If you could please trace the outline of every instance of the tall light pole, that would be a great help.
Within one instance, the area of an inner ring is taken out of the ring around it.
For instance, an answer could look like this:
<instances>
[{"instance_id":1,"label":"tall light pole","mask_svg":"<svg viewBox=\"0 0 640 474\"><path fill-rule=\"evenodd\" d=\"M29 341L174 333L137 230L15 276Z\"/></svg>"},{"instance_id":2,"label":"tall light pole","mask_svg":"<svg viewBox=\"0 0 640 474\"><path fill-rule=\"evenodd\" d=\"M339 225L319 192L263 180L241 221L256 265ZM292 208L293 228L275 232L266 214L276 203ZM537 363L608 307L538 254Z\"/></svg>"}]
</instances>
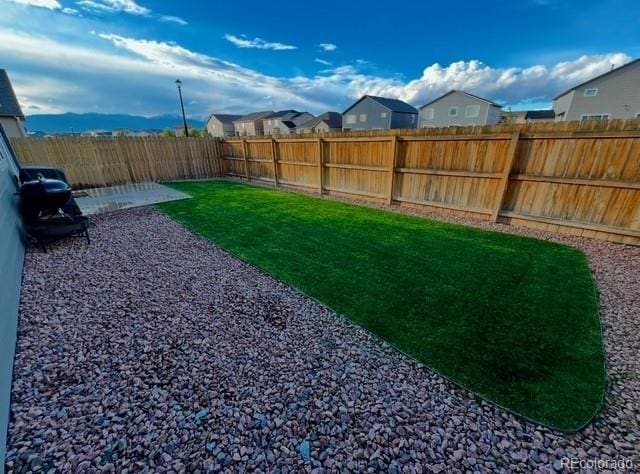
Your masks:
<instances>
[{"instance_id":1,"label":"tall light pole","mask_svg":"<svg viewBox=\"0 0 640 474\"><path fill-rule=\"evenodd\" d=\"M182 113L184 128L184 132L186 137L188 137L188 128L185 113L182 94L181 91L182 81L178 78L175 82L178 88L180 101Z\"/></svg>"}]
</instances>

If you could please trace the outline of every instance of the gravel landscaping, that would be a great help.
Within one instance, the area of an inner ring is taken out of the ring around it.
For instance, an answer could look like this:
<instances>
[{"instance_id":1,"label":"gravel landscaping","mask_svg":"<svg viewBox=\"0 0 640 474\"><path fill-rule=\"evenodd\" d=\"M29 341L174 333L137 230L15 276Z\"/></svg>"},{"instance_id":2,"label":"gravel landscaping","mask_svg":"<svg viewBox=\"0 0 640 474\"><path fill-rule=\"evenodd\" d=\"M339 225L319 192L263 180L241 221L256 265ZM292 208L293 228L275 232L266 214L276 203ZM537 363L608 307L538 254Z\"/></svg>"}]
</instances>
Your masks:
<instances>
[{"instance_id":1,"label":"gravel landscaping","mask_svg":"<svg viewBox=\"0 0 640 474\"><path fill-rule=\"evenodd\" d=\"M139 209L93 217L92 246L77 238L52 246L48 254L30 248L25 264L6 465L7 472L45 471L73 472L114 471L241 471L298 472L302 471L477 472L551 472L561 469L562 458L633 463L640 468L640 248L459 219L464 223L557 241L580 247L587 253L599 288L610 384L603 413L593 424L577 434L563 435L524 421L460 389L329 310L194 235L153 209Z\"/></svg>"}]
</instances>

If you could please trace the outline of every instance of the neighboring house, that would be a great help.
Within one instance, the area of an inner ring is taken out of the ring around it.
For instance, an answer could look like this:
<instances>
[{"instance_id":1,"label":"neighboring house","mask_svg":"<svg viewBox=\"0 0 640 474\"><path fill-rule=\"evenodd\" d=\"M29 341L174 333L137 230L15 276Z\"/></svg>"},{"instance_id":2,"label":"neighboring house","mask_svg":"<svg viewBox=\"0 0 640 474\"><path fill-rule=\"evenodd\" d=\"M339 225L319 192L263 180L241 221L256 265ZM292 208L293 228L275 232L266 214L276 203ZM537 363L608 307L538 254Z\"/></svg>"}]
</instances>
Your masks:
<instances>
[{"instance_id":1,"label":"neighboring house","mask_svg":"<svg viewBox=\"0 0 640 474\"><path fill-rule=\"evenodd\" d=\"M420 128L431 127L466 126L477 125L490 125L499 123L503 113L500 105L490 100L479 97L463 91L453 90L427 103L420 108Z\"/></svg>"},{"instance_id":2,"label":"neighboring house","mask_svg":"<svg viewBox=\"0 0 640 474\"><path fill-rule=\"evenodd\" d=\"M503 115L501 119L501 123L510 123L521 124L528 123L551 122L555 121L555 112L550 109L546 110L538 110L506 112Z\"/></svg>"},{"instance_id":3,"label":"neighboring house","mask_svg":"<svg viewBox=\"0 0 640 474\"><path fill-rule=\"evenodd\" d=\"M553 107L557 121L589 120L634 119L640 118L640 58L576 86L561 94L554 99Z\"/></svg>"},{"instance_id":4,"label":"neighboring house","mask_svg":"<svg viewBox=\"0 0 640 474\"><path fill-rule=\"evenodd\" d=\"M297 129L297 133L320 133L337 132L342 131L342 115L337 112L327 112L317 117L302 124Z\"/></svg>"},{"instance_id":5,"label":"neighboring house","mask_svg":"<svg viewBox=\"0 0 640 474\"><path fill-rule=\"evenodd\" d=\"M314 116L307 112L301 112L293 110L284 110L275 113L263 119L263 129L265 135L280 134L289 134L296 133L296 128L300 125L314 118Z\"/></svg>"},{"instance_id":6,"label":"neighboring house","mask_svg":"<svg viewBox=\"0 0 640 474\"><path fill-rule=\"evenodd\" d=\"M551 108L547 110L535 110L527 111L524 117L524 123L554 122L555 120L555 112Z\"/></svg>"},{"instance_id":7,"label":"neighboring house","mask_svg":"<svg viewBox=\"0 0 640 474\"><path fill-rule=\"evenodd\" d=\"M234 121L240 119L242 115L220 114L212 114L209 119L206 126L207 130L212 137L221 137L234 136L235 134Z\"/></svg>"},{"instance_id":8,"label":"neighboring house","mask_svg":"<svg viewBox=\"0 0 640 474\"><path fill-rule=\"evenodd\" d=\"M5 69L0 69L0 124L9 138L18 137L23 137L27 136L25 124L25 118L18 101L7 73Z\"/></svg>"},{"instance_id":9,"label":"neighboring house","mask_svg":"<svg viewBox=\"0 0 640 474\"><path fill-rule=\"evenodd\" d=\"M343 114L342 129L346 131L389 129L417 128L418 110L412 106L400 100L373 96L365 95L348 108Z\"/></svg>"},{"instance_id":10,"label":"neighboring house","mask_svg":"<svg viewBox=\"0 0 640 474\"><path fill-rule=\"evenodd\" d=\"M263 120L264 119L274 114L274 111L259 111L261 112L256 112L245 115L233 121L235 135L240 136L249 136L264 135Z\"/></svg>"}]
</instances>

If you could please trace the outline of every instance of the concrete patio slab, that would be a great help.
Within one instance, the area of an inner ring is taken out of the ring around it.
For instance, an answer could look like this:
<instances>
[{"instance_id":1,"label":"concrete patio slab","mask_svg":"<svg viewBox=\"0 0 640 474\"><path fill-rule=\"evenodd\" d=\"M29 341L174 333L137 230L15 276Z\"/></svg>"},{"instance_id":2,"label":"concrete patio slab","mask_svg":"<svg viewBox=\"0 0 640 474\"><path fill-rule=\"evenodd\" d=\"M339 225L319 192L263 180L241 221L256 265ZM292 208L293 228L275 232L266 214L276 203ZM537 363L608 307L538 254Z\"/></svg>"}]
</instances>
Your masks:
<instances>
[{"instance_id":1,"label":"concrete patio slab","mask_svg":"<svg viewBox=\"0 0 640 474\"><path fill-rule=\"evenodd\" d=\"M97 214L112 211L151 205L164 202L191 198L186 194L154 182L148 182L100 188L87 189L79 192L76 200L83 213L87 215Z\"/></svg>"}]
</instances>

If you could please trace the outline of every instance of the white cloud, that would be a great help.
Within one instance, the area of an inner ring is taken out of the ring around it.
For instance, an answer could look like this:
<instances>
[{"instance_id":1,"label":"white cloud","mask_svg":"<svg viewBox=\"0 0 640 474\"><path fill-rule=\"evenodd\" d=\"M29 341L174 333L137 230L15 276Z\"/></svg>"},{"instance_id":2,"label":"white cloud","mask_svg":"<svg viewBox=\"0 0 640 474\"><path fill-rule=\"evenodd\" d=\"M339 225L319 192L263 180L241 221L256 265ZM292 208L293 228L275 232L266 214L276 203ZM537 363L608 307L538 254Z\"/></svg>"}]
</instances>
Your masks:
<instances>
[{"instance_id":1,"label":"white cloud","mask_svg":"<svg viewBox=\"0 0 640 474\"><path fill-rule=\"evenodd\" d=\"M171 22L179 24L185 26L183 25L188 25L188 22L181 18L176 16L166 15L161 15L160 17L159 15L159 20L165 22Z\"/></svg>"},{"instance_id":2,"label":"white cloud","mask_svg":"<svg viewBox=\"0 0 640 474\"><path fill-rule=\"evenodd\" d=\"M213 111L243 113L251 110L295 108L320 113L329 110L344 109L363 93L399 98L418 106L452 89L462 89L510 105L529 102L548 102L565 89L609 70L612 64L619 66L631 60L627 55L620 53L584 56L550 66L534 65L523 68L495 68L476 60L454 62L446 66L435 64L426 67L420 77L410 80L365 74L354 64L322 70L312 76L276 77L185 48L178 44L152 40L138 39L112 34L95 34L95 41L104 40L104 47L80 46L34 34L19 33L0 29L0 57L12 74L16 91L24 103L47 110L85 112L90 111L129 113L147 115L176 112L174 80L178 77L184 81L183 91L192 116L205 117Z\"/></svg>"},{"instance_id":3,"label":"white cloud","mask_svg":"<svg viewBox=\"0 0 640 474\"><path fill-rule=\"evenodd\" d=\"M133 15L154 18L163 22L174 23L185 26L189 23L183 19L177 16L170 15L156 14L149 9L140 5L133 0L80 0L75 3L87 11L102 13L116 13L121 12Z\"/></svg>"},{"instance_id":4,"label":"white cloud","mask_svg":"<svg viewBox=\"0 0 640 474\"><path fill-rule=\"evenodd\" d=\"M123 12L135 15L148 16L151 12L151 10L138 4L133 0L81 0L76 3L86 9L92 10L96 10L104 12Z\"/></svg>"},{"instance_id":5,"label":"white cloud","mask_svg":"<svg viewBox=\"0 0 640 474\"><path fill-rule=\"evenodd\" d=\"M86 10L95 10L104 12L108 12L112 13L116 11L116 10L109 6L92 0L82 0L75 3L81 7Z\"/></svg>"},{"instance_id":6,"label":"white cloud","mask_svg":"<svg viewBox=\"0 0 640 474\"><path fill-rule=\"evenodd\" d=\"M327 66L331 66L332 64L331 62L323 59L317 58L315 58L314 61L320 64Z\"/></svg>"},{"instance_id":7,"label":"white cloud","mask_svg":"<svg viewBox=\"0 0 640 474\"><path fill-rule=\"evenodd\" d=\"M8 0L14 3L31 6L39 7L48 9L52 10L56 10L61 9L62 5L56 0Z\"/></svg>"},{"instance_id":8,"label":"white cloud","mask_svg":"<svg viewBox=\"0 0 640 474\"><path fill-rule=\"evenodd\" d=\"M243 35L239 37L231 34L226 34L223 38L240 48L248 48L272 50L292 50L297 49L297 46L289 45L277 42L271 42L258 38L250 39Z\"/></svg>"},{"instance_id":9,"label":"white cloud","mask_svg":"<svg viewBox=\"0 0 640 474\"><path fill-rule=\"evenodd\" d=\"M66 14L71 15L81 16L78 10L77 9L65 7L66 8L62 8L62 12Z\"/></svg>"},{"instance_id":10,"label":"white cloud","mask_svg":"<svg viewBox=\"0 0 640 474\"><path fill-rule=\"evenodd\" d=\"M327 51L334 51L338 48L337 47L335 44L331 43L321 43L318 45L322 50Z\"/></svg>"}]
</instances>

